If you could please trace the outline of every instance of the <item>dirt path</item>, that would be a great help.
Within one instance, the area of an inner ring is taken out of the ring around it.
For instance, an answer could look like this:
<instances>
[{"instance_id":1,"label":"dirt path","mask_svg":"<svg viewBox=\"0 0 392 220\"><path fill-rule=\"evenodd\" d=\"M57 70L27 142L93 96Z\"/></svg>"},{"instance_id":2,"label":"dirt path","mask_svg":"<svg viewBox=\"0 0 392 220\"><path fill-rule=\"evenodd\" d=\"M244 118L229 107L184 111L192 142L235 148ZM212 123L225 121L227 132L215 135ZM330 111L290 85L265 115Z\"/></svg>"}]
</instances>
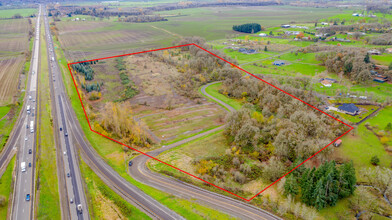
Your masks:
<instances>
[{"instance_id":1,"label":"dirt path","mask_svg":"<svg viewBox=\"0 0 392 220\"><path fill-rule=\"evenodd\" d=\"M152 28L160 30L165 32L173 36L177 37L182 38L182 36L167 30L162 28L159 28L153 25L150 25Z\"/></svg>"}]
</instances>

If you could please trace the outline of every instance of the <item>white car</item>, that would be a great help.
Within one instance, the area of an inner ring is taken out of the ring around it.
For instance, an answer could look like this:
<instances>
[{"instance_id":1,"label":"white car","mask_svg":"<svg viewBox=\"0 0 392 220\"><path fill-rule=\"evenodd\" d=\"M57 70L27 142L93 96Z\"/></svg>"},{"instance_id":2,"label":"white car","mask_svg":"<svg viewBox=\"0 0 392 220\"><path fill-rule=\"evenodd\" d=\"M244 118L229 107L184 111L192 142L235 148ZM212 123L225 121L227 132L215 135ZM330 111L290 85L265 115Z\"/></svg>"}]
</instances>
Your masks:
<instances>
[{"instance_id":1,"label":"white car","mask_svg":"<svg viewBox=\"0 0 392 220\"><path fill-rule=\"evenodd\" d=\"M25 141L29 140L28 139L27 135L25 138Z\"/></svg>"}]
</instances>

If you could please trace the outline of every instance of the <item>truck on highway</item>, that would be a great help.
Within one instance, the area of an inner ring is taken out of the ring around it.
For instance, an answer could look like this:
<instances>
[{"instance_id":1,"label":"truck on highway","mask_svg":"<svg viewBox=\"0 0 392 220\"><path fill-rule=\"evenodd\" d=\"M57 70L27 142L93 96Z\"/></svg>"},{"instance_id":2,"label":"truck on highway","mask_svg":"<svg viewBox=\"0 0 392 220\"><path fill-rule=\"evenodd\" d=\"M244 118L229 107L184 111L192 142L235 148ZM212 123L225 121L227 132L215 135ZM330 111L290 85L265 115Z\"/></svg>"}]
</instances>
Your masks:
<instances>
[{"instance_id":1,"label":"truck on highway","mask_svg":"<svg viewBox=\"0 0 392 220\"><path fill-rule=\"evenodd\" d=\"M33 133L34 131L34 121L30 121L30 132Z\"/></svg>"},{"instance_id":2,"label":"truck on highway","mask_svg":"<svg viewBox=\"0 0 392 220\"><path fill-rule=\"evenodd\" d=\"M21 165L21 171L24 172L26 171L26 162L22 162Z\"/></svg>"},{"instance_id":3,"label":"truck on highway","mask_svg":"<svg viewBox=\"0 0 392 220\"><path fill-rule=\"evenodd\" d=\"M31 105L27 105L27 109L26 109L28 114L30 114L31 107L29 106Z\"/></svg>"},{"instance_id":4,"label":"truck on highway","mask_svg":"<svg viewBox=\"0 0 392 220\"><path fill-rule=\"evenodd\" d=\"M53 57L50 59L53 61L55 61L55 58Z\"/></svg>"},{"instance_id":5,"label":"truck on highway","mask_svg":"<svg viewBox=\"0 0 392 220\"><path fill-rule=\"evenodd\" d=\"M78 212L81 213L82 213L82 205L80 204L78 204L77 207Z\"/></svg>"}]
</instances>

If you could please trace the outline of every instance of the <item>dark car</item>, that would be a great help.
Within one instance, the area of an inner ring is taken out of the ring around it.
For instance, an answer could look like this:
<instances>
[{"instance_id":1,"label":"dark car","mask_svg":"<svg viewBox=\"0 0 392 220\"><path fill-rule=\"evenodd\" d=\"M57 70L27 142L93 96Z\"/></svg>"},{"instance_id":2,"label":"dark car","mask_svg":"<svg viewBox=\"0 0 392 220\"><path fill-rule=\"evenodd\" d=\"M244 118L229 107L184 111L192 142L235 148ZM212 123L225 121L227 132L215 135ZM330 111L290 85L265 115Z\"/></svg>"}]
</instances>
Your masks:
<instances>
[{"instance_id":1,"label":"dark car","mask_svg":"<svg viewBox=\"0 0 392 220\"><path fill-rule=\"evenodd\" d=\"M30 194L27 194L26 197L26 201L30 201Z\"/></svg>"},{"instance_id":2,"label":"dark car","mask_svg":"<svg viewBox=\"0 0 392 220\"><path fill-rule=\"evenodd\" d=\"M129 166L132 166L133 162L131 161L129 161Z\"/></svg>"},{"instance_id":3,"label":"dark car","mask_svg":"<svg viewBox=\"0 0 392 220\"><path fill-rule=\"evenodd\" d=\"M31 161L29 164L29 167L31 167Z\"/></svg>"},{"instance_id":4,"label":"dark car","mask_svg":"<svg viewBox=\"0 0 392 220\"><path fill-rule=\"evenodd\" d=\"M67 173L67 177L70 177L70 173Z\"/></svg>"},{"instance_id":5,"label":"dark car","mask_svg":"<svg viewBox=\"0 0 392 220\"><path fill-rule=\"evenodd\" d=\"M62 131L62 127L60 127L60 131Z\"/></svg>"},{"instance_id":6,"label":"dark car","mask_svg":"<svg viewBox=\"0 0 392 220\"><path fill-rule=\"evenodd\" d=\"M32 149L29 149L29 154L32 154Z\"/></svg>"}]
</instances>

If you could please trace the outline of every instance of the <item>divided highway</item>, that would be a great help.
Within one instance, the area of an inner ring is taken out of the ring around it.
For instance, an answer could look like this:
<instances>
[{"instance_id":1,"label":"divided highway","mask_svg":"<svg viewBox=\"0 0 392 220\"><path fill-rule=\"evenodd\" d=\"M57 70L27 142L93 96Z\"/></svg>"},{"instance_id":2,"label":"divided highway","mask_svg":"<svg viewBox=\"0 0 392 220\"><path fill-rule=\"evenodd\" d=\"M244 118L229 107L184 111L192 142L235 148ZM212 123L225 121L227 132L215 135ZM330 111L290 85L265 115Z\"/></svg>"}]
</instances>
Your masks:
<instances>
[{"instance_id":1,"label":"divided highway","mask_svg":"<svg viewBox=\"0 0 392 220\"><path fill-rule=\"evenodd\" d=\"M53 80L52 98L56 99L56 112L60 111L60 115L56 113L54 121L56 121L59 126L54 129L61 133L60 138L62 137L70 143L64 145L66 148L64 150L68 156L68 159L64 159L65 166L66 172L70 171L70 177L66 179L72 178L76 179L76 184L73 180L69 185L67 179L67 189L69 200L73 197L74 207L70 206L70 210L75 210L77 203L77 195L78 193L83 207L82 213L88 213L87 207L83 201L84 195L82 187L79 167L77 163L76 152L76 145L80 149L83 158L92 169L110 188L116 192L126 200L137 207L148 215L155 219L183 219L182 217L146 194L123 178L106 163L95 151L89 143L85 140L84 133L68 99L56 57L54 52L53 39L49 36L47 40L51 63L50 67ZM45 11L45 27L46 33L49 33L49 24L47 16ZM89 218L83 214L84 219ZM71 218L74 219L73 215L71 212ZM79 213L78 218L82 217ZM59 130L62 126L62 131Z\"/></svg>"},{"instance_id":2,"label":"divided highway","mask_svg":"<svg viewBox=\"0 0 392 220\"><path fill-rule=\"evenodd\" d=\"M132 160L134 164L129 168L129 172L132 177L141 182L163 191L185 198L189 198L194 199L201 203L205 204L242 219L269 219L280 219L280 218L266 211L238 200L216 193L212 192L190 184L152 172L146 167L146 163L151 159L145 155L141 155ZM223 128L225 126L221 126L189 138L155 150L148 152L149 155L155 157L161 153L175 147L209 134ZM218 82L215 82L202 86L201 91L203 94L224 106L224 107L230 111L236 111L232 107L225 103L206 93L205 88Z\"/></svg>"}]
</instances>

